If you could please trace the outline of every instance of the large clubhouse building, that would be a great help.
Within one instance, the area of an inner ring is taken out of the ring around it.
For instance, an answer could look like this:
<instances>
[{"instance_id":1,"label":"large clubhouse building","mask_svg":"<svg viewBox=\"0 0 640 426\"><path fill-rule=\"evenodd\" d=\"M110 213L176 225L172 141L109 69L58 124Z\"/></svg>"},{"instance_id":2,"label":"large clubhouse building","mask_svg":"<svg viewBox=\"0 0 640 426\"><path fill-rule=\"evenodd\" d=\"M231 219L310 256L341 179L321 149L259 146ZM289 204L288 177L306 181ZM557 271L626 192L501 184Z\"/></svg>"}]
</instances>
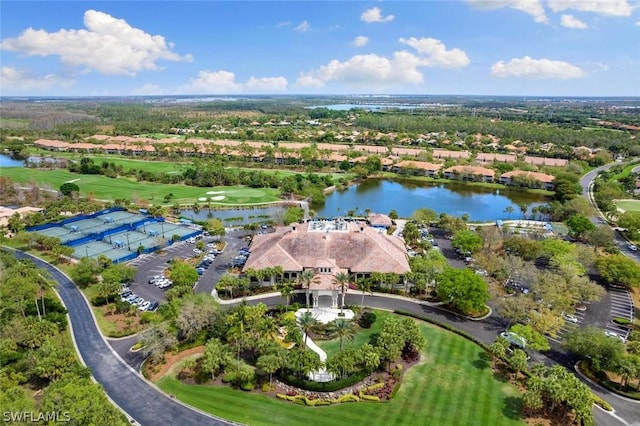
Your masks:
<instances>
[{"instance_id":1,"label":"large clubhouse building","mask_svg":"<svg viewBox=\"0 0 640 426\"><path fill-rule=\"evenodd\" d=\"M399 237L387 235L384 229L371 227L363 223L350 222L339 219L337 220L314 220L306 223L277 228L275 233L256 235L253 240L250 254L244 269L261 269L279 266L283 269L285 277L295 279L305 270L313 270L315 274L310 287L313 297L313 307L336 307L339 287L334 275L344 271L354 279L367 277L373 272L404 274L410 272L404 241ZM325 297L331 297L331 302Z\"/></svg>"}]
</instances>

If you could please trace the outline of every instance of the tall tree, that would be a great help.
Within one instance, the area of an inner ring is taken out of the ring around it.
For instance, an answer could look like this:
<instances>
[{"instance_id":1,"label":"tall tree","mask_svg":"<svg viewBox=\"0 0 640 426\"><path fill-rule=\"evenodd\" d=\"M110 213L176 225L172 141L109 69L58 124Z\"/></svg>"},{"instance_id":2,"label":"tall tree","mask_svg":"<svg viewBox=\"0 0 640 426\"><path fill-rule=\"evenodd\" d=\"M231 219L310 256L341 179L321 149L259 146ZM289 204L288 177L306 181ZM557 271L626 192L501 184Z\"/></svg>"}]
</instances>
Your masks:
<instances>
[{"instance_id":1,"label":"tall tree","mask_svg":"<svg viewBox=\"0 0 640 426\"><path fill-rule=\"evenodd\" d=\"M345 292L349 285L350 277L348 273L344 272L340 272L335 275L335 280L340 288L341 292L341 314L343 313L344 305Z\"/></svg>"},{"instance_id":2,"label":"tall tree","mask_svg":"<svg viewBox=\"0 0 640 426\"><path fill-rule=\"evenodd\" d=\"M329 324L330 333L335 336L339 339L340 352L343 348L343 340L353 340L356 334L356 330L355 325L352 321L341 318L337 318Z\"/></svg>"},{"instance_id":3,"label":"tall tree","mask_svg":"<svg viewBox=\"0 0 640 426\"><path fill-rule=\"evenodd\" d=\"M308 310L310 307L310 288L313 278L315 274L313 270L309 269L305 269L298 277L302 287L305 289L306 303Z\"/></svg>"},{"instance_id":4,"label":"tall tree","mask_svg":"<svg viewBox=\"0 0 640 426\"><path fill-rule=\"evenodd\" d=\"M306 311L301 314L298 319L297 322L304 334L303 347L306 347L306 344L309 332L313 330L318 324L317 320L310 311Z\"/></svg>"},{"instance_id":5,"label":"tall tree","mask_svg":"<svg viewBox=\"0 0 640 426\"><path fill-rule=\"evenodd\" d=\"M201 367L204 372L211 374L211 380L214 380L217 373L221 371L232 362L233 356L231 351L228 346L222 343L219 339L212 338L207 341L201 362Z\"/></svg>"}]
</instances>

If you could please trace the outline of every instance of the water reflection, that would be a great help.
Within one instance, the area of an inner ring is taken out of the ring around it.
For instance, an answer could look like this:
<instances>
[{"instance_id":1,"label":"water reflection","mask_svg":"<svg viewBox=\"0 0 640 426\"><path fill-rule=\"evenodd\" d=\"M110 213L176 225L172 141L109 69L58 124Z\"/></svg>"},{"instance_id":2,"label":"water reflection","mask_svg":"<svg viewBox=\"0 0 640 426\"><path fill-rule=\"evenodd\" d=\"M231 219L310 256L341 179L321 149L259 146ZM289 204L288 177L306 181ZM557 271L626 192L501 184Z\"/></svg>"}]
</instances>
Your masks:
<instances>
[{"instance_id":1,"label":"water reflection","mask_svg":"<svg viewBox=\"0 0 640 426\"><path fill-rule=\"evenodd\" d=\"M376 212L387 213L394 209L401 216L408 216L418 208L430 208L437 212L458 216L468 214L470 221L492 221L497 219L520 218L521 214L520 205L527 205L527 214L531 214L531 208L547 203L545 196L504 188L491 188L454 183L419 183L400 180L396 181L369 179L357 186L353 186L343 191L336 191L327 196L324 205L315 207L319 216L345 215L349 210L358 210L361 214L366 209ZM509 205L515 210L510 214L504 211Z\"/></svg>"}]
</instances>

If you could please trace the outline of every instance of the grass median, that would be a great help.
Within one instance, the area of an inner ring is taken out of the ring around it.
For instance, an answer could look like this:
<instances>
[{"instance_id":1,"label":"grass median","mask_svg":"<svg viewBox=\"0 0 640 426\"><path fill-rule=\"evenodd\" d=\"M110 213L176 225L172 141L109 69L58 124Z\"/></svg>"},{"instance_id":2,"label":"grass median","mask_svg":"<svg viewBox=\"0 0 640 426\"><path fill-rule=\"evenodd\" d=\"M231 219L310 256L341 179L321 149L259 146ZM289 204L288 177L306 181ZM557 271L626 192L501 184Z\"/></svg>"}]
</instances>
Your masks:
<instances>
[{"instance_id":1,"label":"grass median","mask_svg":"<svg viewBox=\"0 0 640 426\"><path fill-rule=\"evenodd\" d=\"M165 376L156 383L162 390L182 401L217 416L252 426L280 424L307 426L351 426L355 424L380 425L409 425L422 424L445 425L524 425L521 415L521 395L515 387L496 378L491 370L490 361L483 350L475 344L459 336L426 323L420 323L421 329L427 339L427 347L423 354L423 362L407 372L400 390L392 401L385 403L362 402L317 408L305 407L277 400L258 393L249 393L229 388L201 385L187 385L179 381L173 376Z\"/></svg>"}]
</instances>

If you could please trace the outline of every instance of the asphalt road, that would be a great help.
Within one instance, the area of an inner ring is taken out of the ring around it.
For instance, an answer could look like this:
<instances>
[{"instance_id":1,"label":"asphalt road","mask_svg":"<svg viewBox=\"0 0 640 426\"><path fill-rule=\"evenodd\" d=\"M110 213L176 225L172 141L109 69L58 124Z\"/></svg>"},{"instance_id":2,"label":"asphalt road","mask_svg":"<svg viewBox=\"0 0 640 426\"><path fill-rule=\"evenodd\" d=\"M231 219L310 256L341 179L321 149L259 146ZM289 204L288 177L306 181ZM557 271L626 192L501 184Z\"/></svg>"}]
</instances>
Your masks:
<instances>
[{"instance_id":1,"label":"asphalt road","mask_svg":"<svg viewBox=\"0 0 640 426\"><path fill-rule=\"evenodd\" d=\"M579 182L582 187L582 194L596 210L597 214L591 218L592 222L596 224L602 224L607 223L605 219L601 214L591 197L590 190L594 180L599 173L617 165L622 165L627 163L611 163L597 168L584 175ZM615 244L624 255L635 260L635 261L640 263L640 252L631 250L628 248L629 242L619 233L615 231Z\"/></svg>"},{"instance_id":2,"label":"asphalt road","mask_svg":"<svg viewBox=\"0 0 640 426\"><path fill-rule=\"evenodd\" d=\"M122 360L106 343L98 329L86 300L74 284L60 271L46 262L25 253L16 252L17 258L27 258L35 262L38 267L45 268L58 283L56 289L68 311L74 339L83 361L91 370L96 381L102 385L108 396L132 418L141 425L165 425L174 424L200 426L198 425L225 425L233 423L212 417L181 404L158 390L147 382Z\"/></svg>"}]
</instances>

